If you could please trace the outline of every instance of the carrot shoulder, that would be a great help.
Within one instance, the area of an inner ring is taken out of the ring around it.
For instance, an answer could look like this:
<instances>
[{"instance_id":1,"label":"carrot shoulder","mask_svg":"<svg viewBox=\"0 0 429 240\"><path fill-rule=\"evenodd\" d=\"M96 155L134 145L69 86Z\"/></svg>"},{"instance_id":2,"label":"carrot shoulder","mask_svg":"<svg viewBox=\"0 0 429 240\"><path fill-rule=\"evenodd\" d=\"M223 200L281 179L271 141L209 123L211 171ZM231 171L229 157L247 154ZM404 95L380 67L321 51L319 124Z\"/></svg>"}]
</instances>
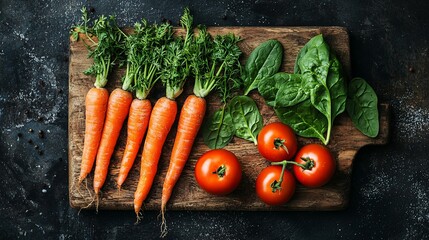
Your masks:
<instances>
[{"instance_id":1,"label":"carrot shoulder","mask_svg":"<svg viewBox=\"0 0 429 240\"><path fill-rule=\"evenodd\" d=\"M104 123L109 95L107 90L103 88L91 88L88 92L85 99L85 117L86 115L85 123L84 146L82 155L81 168L79 179L79 183L81 183L91 171L95 160L100 141Z\"/></svg>"},{"instance_id":2,"label":"carrot shoulder","mask_svg":"<svg viewBox=\"0 0 429 240\"><path fill-rule=\"evenodd\" d=\"M163 186L162 193L161 209L165 209L166 204L170 198L174 187L179 178L184 167L191 152L193 144L201 125L202 124L206 109L206 103L205 99L194 95L187 96L187 98L182 108L177 129L177 132L173 148L171 155L169 167L166 176Z\"/></svg>"},{"instance_id":3,"label":"carrot shoulder","mask_svg":"<svg viewBox=\"0 0 429 240\"><path fill-rule=\"evenodd\" d=\"M127 129L127 140L123 158L122 158L120 170L117 182L118 187L121 188L122 185L127 177L130 170L133 165L145 133L147 129L152 108L150 101L146 99L142 100L138 99L134 99L131 104L128 120Z\"/></svg>"},{"instance_id":4,"label":"carrot shoulder","mask_svg":"<svg viewBox=\"0 0 429 240\"><path fill-rule=\"evenodd\" d=\"M132 94L129 92L118 88L113 91L110 96L108 104L106 118L101 139L99 148L97 154L96 160L96 164L94 176L94 190L97 196L99 192L105 181L107 176L110 159L112 155L124 121L128 114L130 106L132 99Z\"/></svg>"},{"instance_id":5,"label":"carrot shoulder","mask_svg":"<svg viewBox=\"0 0 429 240\"><path fill-rule=\"evenodd\" d=\"M150 190L157 171L158 163L164 143L173 124L177 113L177 102L166 97L161 97L156 103L153 109L150 117L148 130L144 145L141 161L140 177L134 199L134 209L137 215L141 208L143 202L146 198Z\"/></svg>"}]
</instances>

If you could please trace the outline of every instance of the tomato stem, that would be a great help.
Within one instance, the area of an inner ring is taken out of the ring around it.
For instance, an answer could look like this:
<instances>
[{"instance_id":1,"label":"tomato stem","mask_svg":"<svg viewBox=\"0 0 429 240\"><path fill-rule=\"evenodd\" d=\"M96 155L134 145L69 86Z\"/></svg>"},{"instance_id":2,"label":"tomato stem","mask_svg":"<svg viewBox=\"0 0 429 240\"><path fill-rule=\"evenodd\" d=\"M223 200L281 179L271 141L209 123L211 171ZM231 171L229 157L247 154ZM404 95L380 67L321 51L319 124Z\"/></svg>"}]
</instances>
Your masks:
<instances>
[{"instance_id":1,"label":"tomato stem","mask_svg":"<svg viewBox=\"0 0 429 240\"><path fill-rule=\"evenodd\" d=\"M304 170L311 170L314 166L315 165L314 160L310 159L312 158L307 157L303 158L302 156L301 158L304 162L305 160L305 164L302 165L305 167L302 167L304 172Z\"/></svg>"},{"instance_id":2,"label":"tomato stem","mask_svg":"<svg viewBox=\"0 0 429 240\"><path fill-rule=\"evenodd\" d=\"M285 145L285 143L284 145L285 140L280 138L276 138L274 139L274 143L275 149L279 150L277 149L281 148L286 151L287 154L289 154L289 150L288 149Z\"/></svg>"},{"instance_id":3,"label":"tomato stem","mask_svg":"<svg viewBox=\"0 0 429 240\"><path fill-rule=\"evenodd\" d=\"M278 181L276 180L273 181L270 186L271 186L273 194L274 193L278 190L280 191L281 189L281 185L283 181L283 176L286 168L286 164L283 164L281 173L280 177Z\"/></svg>"},{"instance_id":4,"label":"tomato stem","mask_svg":"<svg viewBox=\"0 0 429 240\"><path fill-rule=\"evenodd\" d=\"M294 161L289 161L285 160L278 162L272 162L271 165L281 165L286 166L288 164L292 164L296 165L300 167L304 170L311 170L314 166L314 160L308 157L304 158L301 158L301 159L306 162L303 164L298 163Z\"/></svg>"},{"instance_id":5,"label":"tomato stem","mask_svg":"<svg viewBox=\"0 0 429 240\"><path fill-rule=\"evenodd\" d=\"M221 178L224 177L224 176L226 172L226 167L225 165L222 165L215 171L211 173L216 174L219 175L217 176Z\"/></svg>"}]
</instances>

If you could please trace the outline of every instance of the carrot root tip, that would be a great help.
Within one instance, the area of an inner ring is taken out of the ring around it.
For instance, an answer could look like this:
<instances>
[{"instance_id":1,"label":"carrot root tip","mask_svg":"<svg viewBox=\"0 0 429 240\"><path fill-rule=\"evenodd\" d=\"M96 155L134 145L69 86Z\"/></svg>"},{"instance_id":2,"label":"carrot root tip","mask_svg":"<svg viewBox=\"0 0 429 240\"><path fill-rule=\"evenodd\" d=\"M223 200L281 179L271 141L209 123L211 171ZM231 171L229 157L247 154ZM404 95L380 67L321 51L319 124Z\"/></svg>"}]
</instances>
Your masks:
<instances>
[{"instance_id":1,"label":"carrot root tip","mask_svg":"<svg viewBox=\"0 0 429 240\"><path fill-rule=\"evenodd\" d=\"M81 191L80 187L81 183L78 183L78 185L73 184L71 188L74 189L76 189L80 196L80 197L84 198L84 197Z\"/></svg>"},{"instance_id":2,"label":"carrot root tip","mask_svg":"<svg viewBox=\"0 0 429 240\"><path fill-rule=\"evenodd\" d=\"M88 202L90 203L85 206L80 208L78 212L78 216L79 215L82 209L86 209L90 207L94 202L94 198L93 197L91 202Z\"/></svg>"},{"instance_id":3,"label":"carrot root tip","mask_svg":"<svg viewBox=\"0 0 429 240\"><path fill-rule=\"evenodd\" d=\"M98 198L100 198L99 193L96 193L95 197L96 203L96 212L98 215L98 211L100 199Z\"/></svg>"},{"instance_id":4,"label":"carrot root tip","mask_svg":"<svg viewBox=\"0 0 429 240\"><path fill-rule=\"evenodd\" d=\"M165 207L162 207L161 210L161 219L162 217L161 226L161 233L160 237L162 238L166 237L166 236L168 232L165 216Z\"/></svg>"},{"instance_id":5,"label":"carrot root tip","mask_svg":"<svg viewBox=\"0 0 429 240\"><path fill-rule=\"evenodd\" d=\"M89 188L88 187L88 182L86 178L85 181L85 187L90 197L93 198L92 194Z\"/></svg>"},{"instance_id":6,"label":"carrot root tip","mask_svg":"<svg viewBox=\"0 0 429 240\"><path fill-rule=\"evenodd\" d=\"M116 186L118 187L117 191L117 195L120 196L121 196L121 186L120 185Z\"/></svg>"},{"instance_id":7,"label":"carrot root tip","mask_svg":"<svg viewBox=\"0 0 429 240\"><path fill-rule=\"evenodd\" d=\"M134 223L135 225L139 224L142 219L143 216L141 212L139 211L140 212L136 212L136 222Z\"/></svg>"}]
</instances>

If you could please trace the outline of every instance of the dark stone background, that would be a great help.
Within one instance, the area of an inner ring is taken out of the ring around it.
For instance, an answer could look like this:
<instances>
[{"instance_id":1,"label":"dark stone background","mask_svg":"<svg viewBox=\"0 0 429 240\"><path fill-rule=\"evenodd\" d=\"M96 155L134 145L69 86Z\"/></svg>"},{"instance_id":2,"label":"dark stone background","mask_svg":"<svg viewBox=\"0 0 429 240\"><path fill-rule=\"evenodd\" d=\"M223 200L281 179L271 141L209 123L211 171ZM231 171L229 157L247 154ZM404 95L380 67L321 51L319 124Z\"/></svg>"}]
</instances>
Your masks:
<instances>
[{"instance_id":1,"label":"dark stone background","mask_svg":"<svg viewBox=\"0 0 429 240\"><path fill-rule=\"evenodd\" d=\"M121 26L130 26L142 17L159 22L163 17L177 22L184 6L189 6L197 22L208 25L277 26L339 25L348 28L351 40L352 76L363 76L375 88L381 102L389 103L392 109L390 145L366 147L356 157L353 172L350 207L343 212L168 212L169 238L224 239L328 239L424 239L429 237L429 175L427 170L429 137L429 101L428 97L429 81L428 39L429 35L429 1L400 0L388 1L352 1L348 0L328 1L226 1L150 1L142 2L137 0L111 1L53 0L49 1L1 0L0 5L0 208L0 239L26 238L35 239L145 239L159 236L158 212L146 212L141 224L134 226L134 214L130 211L102 211L97 214L92 211L77 212L69 207L67 189L67 160L68 32L71 25L79 20L81 6L92 6L97 14L117 14ZM43 131L43 139L38 136L39 130Z\"/></svg>"}]
</instances>

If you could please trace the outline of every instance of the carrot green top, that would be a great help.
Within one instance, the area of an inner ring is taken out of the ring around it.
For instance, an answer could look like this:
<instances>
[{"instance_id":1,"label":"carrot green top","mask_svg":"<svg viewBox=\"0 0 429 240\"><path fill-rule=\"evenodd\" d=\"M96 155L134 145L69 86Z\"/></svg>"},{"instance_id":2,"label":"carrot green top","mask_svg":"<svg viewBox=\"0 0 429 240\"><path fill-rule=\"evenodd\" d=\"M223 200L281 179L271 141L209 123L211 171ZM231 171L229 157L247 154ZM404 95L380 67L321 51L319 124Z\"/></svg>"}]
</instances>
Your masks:
<instances>
[{"instance_id":1,"label":"carrot green top","mask_svg":"<svg viewBox=\"0 0 429 240\"><path fill-rule=\"evenodd\" d=\"M226 102L226 98L227 98L231 89L231 83L235 83L239 76L241 66L239 60L241 54L241 50L237 45L240 39L232 34L222 35L217 35L213 40L207 32L205 27L200 27L199 35L196 37L191 49L191 63L193 75L195 76L194 93L196 96L203 97L207 96L212 90L216 88L221 92L222 102Z\"/></svg>"},{"instance_id":2,"label":"carrot green top","mask_svg":"<svg viewBox=\"0 0 429 240\"><path fill-rule=\"evenodd\" d=\"M173 33L171 24L165 23L159 25L155 24L149 25L145 19L140 23L136 23L134 27L134 33L127 37L125 43L125 51L127 55L127 60L126 73L123 79L123 83L122 88L125 90L135 90L137 98L141 99L145 99L155 84L160 79L163 60L166 53L165 49L167 44L172 41L173 37L172 36Z\"/></svg>"},{"instance_id":3,"label":"carrot green top","mask_svg":"<svg viewBox=\"0 0 429 240\"><path fill-rule=\"evenodd\" d=\"M176 38L165 47L165 56L163 60L163 63L161 75L161 79L166 88L166 97L173 100L179 96L182 93L184 84L187 78L190 74L190 47L192 43L192 25L193 19L188 8L185 8L184 13L181 18L180 22L182 27L186 30L186 35L182 38L180 37Z\"/></svg>"},{"instance_id":4,"label":"carrot green top","mask_svg":"<svg viewBox=\"0 0 429 240\"><path fill-rule=\"evenodd\" d=\"M78 41L79 33L84 33L90 42L87 46L89 53L89 58L93 58L94 62L92 66L84 72L86 74L96 76L95 87L101 88L105 86L107 82L107 78L112 66L119 63L124 57L122 44L125 37L125 35L118 27L114 16L109 16L107 17L103 15L93 21L92 26L89 26L90 20L88 16L86 8L81 8L83 23L74 27L73 28L71 33L73 38ZM96 36L96 40L92 38Z\"/></svg>"}]
</instances>

